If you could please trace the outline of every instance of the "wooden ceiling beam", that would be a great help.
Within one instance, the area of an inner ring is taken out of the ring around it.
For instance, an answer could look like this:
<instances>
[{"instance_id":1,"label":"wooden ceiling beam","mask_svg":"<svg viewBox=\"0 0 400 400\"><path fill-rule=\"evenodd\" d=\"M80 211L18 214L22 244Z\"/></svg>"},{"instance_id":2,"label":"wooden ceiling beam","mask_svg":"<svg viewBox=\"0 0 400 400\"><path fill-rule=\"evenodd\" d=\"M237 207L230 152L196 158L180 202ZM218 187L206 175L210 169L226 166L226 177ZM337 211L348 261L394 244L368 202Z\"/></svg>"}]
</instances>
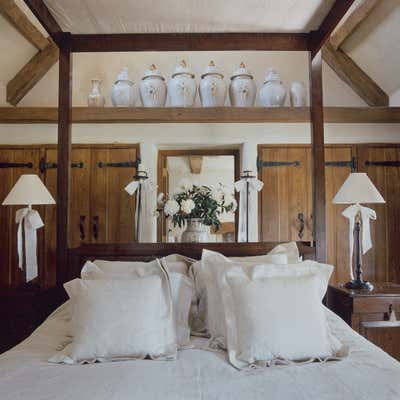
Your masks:
<instances>
[{"instance_id":1,"label":"wooden ceiling beam","mask_svg":"<svg viewBox=\"0 0 400 400\"><path fill-rule=\"evenodd\" d=\"M370 77L346 54L341 50L335 50L332 44L329 42L324 45L322 52L323 59L334 71L339 77L341 79L345 82L370 106L378 106L385 107L389 105L389 96L379 87L375 81Z\"/></svg>"},{"instance_id":2,"label":"wooden ceiling beam","mask_svg":"<svg viewBox=\"0 0 400 400\"><path fill-rule=\"evenodd\" d=\"M49 43L48 39L42 34L28 18L24 12L16 5L14 0L0 0L0 13L13 25L15 29L19 32L34 46L39 50L45 49Z\"/></svg>"},{"instance_id":3,"label":"wooden ceiling beam","mask_svg":"<svg viewBox=\"0 0 400 400\"><path fill-rule=\"evenodd\" d=\"M368 17L374 8L380 0L364 0L349 16L344 23L339 26L331 36L330 41L334 49L338 50L342 44L355 30L360 24L363 21Z\"/></svg>"},{"instance_id":4,"label":"wooden ceiling beam","mask_svg":"<svg viewBox=\"0 0 400 400\"><path fill-rule=\"evenodd\" d=\"M13 79L8 82L7 87L7 101L14 106L18 104L19 102L36 84L58 60L58 48L53 42L49 42L47 46L44 50L38 52L16 75Z\"/></svg>"},{"instance_id":5,"label":"wooden ceiling beam","mask_svg":"<svg viewBox=\"0 0 400 400\"><path fill-rule=\"evenodd\" d=\"M332 33L346 13L354 2L356 0L336 0L331 9L323 21L321 25L318 30L310 32L309 37L309 45L311 52L312 59L321 49L324 44L329 38Z\"/></svg>"}]
</instances>

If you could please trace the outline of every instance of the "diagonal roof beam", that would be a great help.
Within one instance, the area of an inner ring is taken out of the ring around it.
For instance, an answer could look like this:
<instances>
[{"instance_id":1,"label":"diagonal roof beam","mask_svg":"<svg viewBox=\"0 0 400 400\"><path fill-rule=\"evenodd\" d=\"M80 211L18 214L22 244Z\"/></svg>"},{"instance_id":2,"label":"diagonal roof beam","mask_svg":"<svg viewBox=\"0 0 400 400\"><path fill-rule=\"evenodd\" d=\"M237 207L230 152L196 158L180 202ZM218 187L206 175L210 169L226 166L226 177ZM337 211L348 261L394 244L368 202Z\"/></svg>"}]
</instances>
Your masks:
<instances>
[{"instance_id":1,"label":"diagonal roof beam","mask_svg":"<svg viewBox=\"0 0 400 400\"><path fill-rule=\"evenodd\" d=\"M54 42L59 43L59 37L61 33L62 35L62 30L59 25L42 0L24 0L27 5L39 21L44 28L49 34L54 41Z\"/></svg>"},{"instance_id":2,"label":"diagonal roof beam","mask_svg":"<svg viewBox=\"0 0 400 400\"><path fill-rule=\"evenodd\" d=\"M380 0L364 0L350 15L343 24L341 24L331 36L330 41L334 49L338 50L344 41L352 34L362 21L366 19Z\"/></svg>"},{"instance_id":3,"label":"diagonal roof beam","mask_svg":"<svg viewBox=\"0 0 400 400\"><path fill-rule=\"evenodd\" d=\"M334 30L351 6L355 0L336 0L331 9L323 21L321 25L318 30L310 32L309 41L309 46L311 50L311 54L312 58L318 53L324 44L328 39Z\"/></svg>"},{"instance_id":4,"label":"diagonal roof beam","mask_svg":"<svg viewBox=\"0 0 400 400\"><path fill-rule=\"evenodd\" d=\"M39 50L45 49L49 43L48 39L37 29L27 17L25 13L16 5L14 0L0 0L0 12L14 27L16 29L34 46Z\"/></svg>"}]
</instances>

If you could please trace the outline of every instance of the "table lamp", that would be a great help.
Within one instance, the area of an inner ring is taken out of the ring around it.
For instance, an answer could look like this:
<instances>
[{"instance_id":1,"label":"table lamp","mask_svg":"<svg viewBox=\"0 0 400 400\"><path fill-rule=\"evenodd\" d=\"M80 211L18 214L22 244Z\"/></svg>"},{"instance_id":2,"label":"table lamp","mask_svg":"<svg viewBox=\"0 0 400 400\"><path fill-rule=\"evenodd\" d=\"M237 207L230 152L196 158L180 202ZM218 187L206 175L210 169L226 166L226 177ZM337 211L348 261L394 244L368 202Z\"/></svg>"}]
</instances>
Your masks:
<instances>
[{"instance_id":1,"label":"table lamp","mask_svg":"<svg viewBox=\"0 0 400 400\"><path fill-rule=\"evenodd\" d=\"M370 220L376 220L376 215L375 211L367 207L361 206L361 203L385 203L385 201L366 173L351 173L341 187L333 200L333 204L353 204L344 210L342 215L349 219L350 230L349 234L350 246L350 271L351 281L345 284L345 287L349 289L361 289L372 290L373 286L371 283L363 280L362 262L361 251L364 255L372 246L370 230ZM353 270L353 259L354 233L356 237L355 248L355 277ZM362 242L360 233L362 229Z\"/></svg>"},{"instance_id":2,"label":"table lamp","mask_svg":"<svg viewBox=\"0 0 400 400\"><path fill-rule=\"evenodd\" d=\"M36 253L37 241L36 230L44 226L44 224L38 212L32 209L32 205L56 204L54 199L38 176L33 174L20 175L20 177L3 202L2 205L27 205L28 207L17 210L16 215L16 223L18 224L17 239L19 263L19 268L23 270L24 253L23 252L22 223L24 223L25 240L26 276L27 283L38 275L37 255Z\"/></svg>"}]
</instances>

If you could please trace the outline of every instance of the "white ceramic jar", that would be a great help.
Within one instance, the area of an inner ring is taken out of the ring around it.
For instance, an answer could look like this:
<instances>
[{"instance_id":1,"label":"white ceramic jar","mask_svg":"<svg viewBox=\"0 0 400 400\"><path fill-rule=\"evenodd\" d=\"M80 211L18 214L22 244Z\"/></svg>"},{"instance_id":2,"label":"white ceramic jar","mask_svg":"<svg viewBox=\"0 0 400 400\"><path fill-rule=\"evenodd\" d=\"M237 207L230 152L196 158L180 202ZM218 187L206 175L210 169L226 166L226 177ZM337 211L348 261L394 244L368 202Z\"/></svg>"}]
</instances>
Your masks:
<instances>
[{"instance_id":1,"label":"white ceramic jar","mask_svg":"<svg viewBox=\"0 0 400 400\"><path fill-rule=\"evenodd\" d=\"M105 105L105 99L101 92L100 85L101 87L101 80L97 79L93 79L91 80L92 84L92 91L89 93L88 98L88 106L91 107L104 107Z\"/></svg>"},{"instance_id":2,"label":"white ceramic jar","mask_svg":"<svg viewBox=\"0 0 400 400\"><path fill-rule=\"evenodd\" d=\"M120 72L117 77L116 81L112 88L111 94L112 104L117 107L130 107L135 106L136 102L136 91L135 87L134 82L129 79L128 68L124 67Z\"/></svg>"},{"instance_id":3,"label":"white ceramic jar","mask_svg":"<svg viewBox=\"0 0 400 400\"><path fill-rule=\"evenodd\" d=\"M245 64L242 62L240 65L239 69L237 69L231 77L231 81L229 89L229 93L230 101L231 105L237 107L249 107L254 106L256 95L256 86L253 75L247 70Z\"/></svg>"},{"instance_id":4,"label":"white ceramic jar","mask_svg":"<svg viewBox=\"0 0 400 400\"><path fill-rule=\"evenodd\" d=\"M140 83L140 95L142 103L144 107L162 107L165 105L167 93L167 89L164 77L162 75L155 65L153 63L148 70L146 70L144 75Z\"/></svg>"},{"instance_id":5,"label":"white ceramic jar","mask_svg":"<svg viewBox=\"0 0 400 400\"><path fill-rule=\"evenodd\" d=\"M193 106L195 100L196 92L197 88L196 87L195 76L190 70L184 60L183 59L179 65L176 68L171 78L168 83L168 94L170 106L175 107L189 107Z\"/></svg>"},{"instance_id":6,"label":"white ceramic jar","mask_svg":"<svg viewBox=\"0 0 400 400\"><path fill-rule=\"evenodd\" d=\"M291 85L290 92L290 102L292 107L304 107L306 106L306 102L307 96L305 85L301 82L297 81L293 81Z\"/></svg>"},{"instance_id":7,"label":"white ceramic jar","mask_svg":"<svg viewBox=\"0 0 400 400\"><path fill-rule=\"evenodd\" d=\"M219 107L224 106L225 102L226 95L227 89L223 74L220 72L213 61L210 62L201 78L199 89L200 99L203 107Z\"/></svg>"},{"instance_id":8,"label":"white ceramic jar","mask_svg":"<svg viewBox=\"0 0 400 400\"><path fill-rule=\"evenodd\" d=\"M286 95L286 90L283 84L277 71L272 68L268 70L263 86L260 90L260 100L262 105L266 107L277 107L285 105Z\"/></svg>"}]
</instances>

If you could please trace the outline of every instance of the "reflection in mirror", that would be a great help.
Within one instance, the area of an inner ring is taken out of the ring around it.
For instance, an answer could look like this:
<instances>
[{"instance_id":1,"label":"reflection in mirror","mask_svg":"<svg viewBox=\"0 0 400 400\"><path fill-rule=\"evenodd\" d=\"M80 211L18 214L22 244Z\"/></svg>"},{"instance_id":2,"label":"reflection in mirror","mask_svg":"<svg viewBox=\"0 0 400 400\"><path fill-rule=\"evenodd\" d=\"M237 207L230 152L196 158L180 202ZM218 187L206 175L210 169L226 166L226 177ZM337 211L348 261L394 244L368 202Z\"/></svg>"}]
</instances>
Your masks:
<instances>
[{"instance_id":1,"label":"reflection in mirror","mask_svg":"<svg viewBox=\"0 0 400 400\"><path fill-rule=\"evenodd\" d=\"M234 192L234 183L237 172L236 163L237 154L234 150L225 154L209 154L213 151L203 152L189 152L165 151L160 155L162 179L158 180L161 184L159 190L164 196L160 194L159 208L160 212L159 225L159 238L164 242L231 242L236 240L236 217L237 203Z\"/></svg>"}]
</instances>

